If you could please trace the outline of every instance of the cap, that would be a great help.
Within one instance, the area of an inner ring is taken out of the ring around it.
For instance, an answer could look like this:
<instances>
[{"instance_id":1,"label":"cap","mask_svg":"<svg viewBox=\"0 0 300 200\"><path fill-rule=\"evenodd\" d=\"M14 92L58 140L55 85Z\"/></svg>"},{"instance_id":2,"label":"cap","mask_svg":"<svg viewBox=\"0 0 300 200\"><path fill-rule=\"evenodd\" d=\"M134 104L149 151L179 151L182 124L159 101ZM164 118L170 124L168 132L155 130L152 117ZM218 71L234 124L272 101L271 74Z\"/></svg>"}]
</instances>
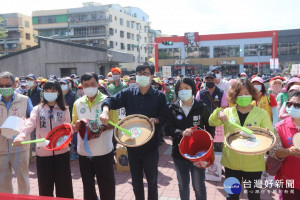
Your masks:
<instances>
[{"instance_id":1,"label":"cap","mask_svg":"<svg viewBox=\"0 0 300 200\"><path fill-rule=\"evenodd\" d=\"M243 75L246 76L248 75L244 72L243 71L240 75L241 76Z\"/></svg>"},{"instance_id":2,"label":"cap","mask_svg":"<svg viewBox=\"0 0 300 200\"><path fill-rule=\"evenodd\" d=\"M200 77L199 79L198 75L195 79L196 81L200 81Z\"/></svg>"},{"instance_id":3,"label":"cap","mask_svg":"<svg viewBox=\"0 0 300 200\"><path fill-rule=\"evenodd\" d=\"M216 75L211 71L209 72L205 75L205 78L216 78Z\"/></svg>"},{"instance_id":4,"label":"cap","mask_svg":"<svg viewBox=\"0 0 300 200\"><path fill-rule=\"evenodd\" d=\"M282 82L286 80L285 78L278 76L276 76L272 78L271 77L270 81L280 80Z\"/></svg>"},{"instance_id":5,"label":"cap","mask_svg":"<svg viewBox=\"0 0 300 200\"><path fill-rule=\"evenodd\" d=\"M289 91L294 90L300 90L300 85L293 85L289 90Z\"/></svg>"},{"instance_id":6,"label":"cap","mask_svg":"<svg viewBox=\"0 0 300 200\"><path fill-rule=\"evenodd\" d=\"M79 77L75 74L71 74L70 77L73 78L77 78Z\"/></svg>"},{"instance_id":7,"label":"cap","mask_svg":"<svg viewBox=\"0 0 300 200\"><path fill-rule=\"evenodd\" d=\"M27 80L27 78L36 80L36 76L33 74L29 74L26 78Z\"/></svg>"},{"instance_id":8,"label":"cap","mask_svg":"<svg viewBox=\"0 0 300 200\"><path fill-rule=\"evenodd\" d=\"M251 84L252 83L256 81L262 84L264 83L264 80L260 77L257 76L255 77L251 80Z\"/></svg>"},{"instance_id":9,"label":"cap","mask_svg":"<svg viewBox=\"0 0 300 200\"><path fill-rule=\"evenodd\" d=\"M58 81L61 83L69 84L67 83L69 83L68 79L64 78L63 78Z\"/></svg>"},{"instance_id":10,"label":"cap","mask_svg":"<svg viewBox=\"0 0 300 200\"><path fill-rule=\"evenodd\" d=\"M57 75L50 75L49 78L50 79L58 80L56 76Z\"/></svg>"},{"instance_id":11,"label":"cap","mask_svg":"<svg viewBox=\"0 0 300 200\"><path fill-rule=\"evenodd\" d=\"M98 79L103 79L106 78L102 75L98 75Z\"/></svg>"},{"instance_id":12,"label":"cap","mask_svg":"<svg viewBox=\"0 0 300 200\"><path fill-rule=\"evenodd\" d=\"M291 78L288 82L288 84L298 82L300 82L300 78L296 77Z\"/></svg>"},{"instance_id":13,"label":"cap","mask_svg":"<svg viewBox=\"0 0 300 200\"><path fill-rule=\"evenodd\" d=\"M212 71L216 71L220 72L221 70L222 69L218 66L214 66L216 67L212 67L214 68L210 71L214 72Z\"/></svg>"},{"instance_id":14,"label":"cap","mask_svg":"<svg viewBox=\"0 0 300 200\"><path fill-rule=\"evenodd\" d=\"M109 72L107 75L107 77L111 77L112 76L112 72Z\"/></svg>"},{"instance_id":15,"label":"cap","mask_svg":"<svg viewBox=\"0 0 300 200\"><path fill-rule=\"evenodd\" d=\"M121 69L117 67L116 68L112 68L111 70L112 74L113 72L117 72L122 73Z\"/></svg>"}]
</instances>

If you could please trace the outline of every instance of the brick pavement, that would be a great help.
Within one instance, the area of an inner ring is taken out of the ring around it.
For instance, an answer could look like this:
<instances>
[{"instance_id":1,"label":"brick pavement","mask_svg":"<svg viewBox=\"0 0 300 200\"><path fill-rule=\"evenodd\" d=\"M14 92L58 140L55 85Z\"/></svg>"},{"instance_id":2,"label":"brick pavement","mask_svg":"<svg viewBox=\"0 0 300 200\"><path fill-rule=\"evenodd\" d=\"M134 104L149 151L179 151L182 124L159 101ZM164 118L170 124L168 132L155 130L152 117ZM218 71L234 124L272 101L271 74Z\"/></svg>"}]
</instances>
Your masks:
<instances>
[{"instance_id":1,"label":"brick pavement","mask_svg":"<svg viewBox=\"0 0 300 200\"><path fill-rule=\"evenodd\" d=\"M167 138L165 141L167 142L160 146L159 172L158 177L158 191L160 200L176 200L180 199L179 194L177 181L176 174L171 156L171 140ZM131 184L131 177L129 172L117 172L115 169L116 189L116 200L133 200L134 196ZM207 200L220 200L225 199L226 194L223 187L224 176L222 182L206 181L207 195ZM78 160L74 160L76 161L71 161L71 167L73 180L74 196L77 199L83 199L83 191L80 173L79 169ZM38 188L35 159L34 158L30 165L30 185L31 195L38 195ZM273 194L271 195L266 193L260 197L264 200L278 199L278 194ZM17 191L17 182L15 176L13 179L14 191ZM191 199L195 199L195 196L191 186L191 190L190 191ZM241 194L241 199L247 199L247 196L245 194ZM145 193L147 196L147 189L145 186ZM144 184L146 187L146 181L144 178ZM95 184L97 189L98 192L97 184Z\"/></svg>"}]
</instances>

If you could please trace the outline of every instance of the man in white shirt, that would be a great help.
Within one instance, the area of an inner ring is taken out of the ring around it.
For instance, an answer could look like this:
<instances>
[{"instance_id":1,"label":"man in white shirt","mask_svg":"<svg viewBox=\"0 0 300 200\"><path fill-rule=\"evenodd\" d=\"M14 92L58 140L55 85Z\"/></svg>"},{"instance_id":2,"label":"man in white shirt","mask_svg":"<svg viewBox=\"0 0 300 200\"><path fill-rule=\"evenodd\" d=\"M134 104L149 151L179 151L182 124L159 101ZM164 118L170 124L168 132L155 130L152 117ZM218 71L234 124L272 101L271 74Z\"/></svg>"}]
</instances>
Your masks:
<instances>
[{"instance_id":1,"label":"man in white shirt","mask_svg":"<svg viewBox=\"0 0 300 200\"><path fill-rule=\"evenodd\" d=\"M216 76L215 81L216 86L220 89L224 91L227 96L229 90L231 86L229 82L227 80L223 80L222 78L222 74L221 70L219 66L215 66L217 67L214 67L212 71L215 75Z\"/></svg>"}]
</instances>

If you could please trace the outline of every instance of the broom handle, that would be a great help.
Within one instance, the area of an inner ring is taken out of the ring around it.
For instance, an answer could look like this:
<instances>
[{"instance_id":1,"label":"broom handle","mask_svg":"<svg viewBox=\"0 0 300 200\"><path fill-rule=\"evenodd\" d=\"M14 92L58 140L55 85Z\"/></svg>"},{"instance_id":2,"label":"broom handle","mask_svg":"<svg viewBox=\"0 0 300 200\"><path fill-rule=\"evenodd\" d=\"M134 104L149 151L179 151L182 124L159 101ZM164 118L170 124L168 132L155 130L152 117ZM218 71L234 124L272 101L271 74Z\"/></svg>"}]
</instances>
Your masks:
<instances>
[{"instance_id":1,"label":"broom handle","mask_svg":"<svg viewBox=\"0 0 300 200\"><path fill-rule=\"evenodd\" d=\"M123 132L130 136L132 136L132 133L126 129L125 129L121 127L109 120L108 123L117 128Z\"/></svg>"}]
</instances>

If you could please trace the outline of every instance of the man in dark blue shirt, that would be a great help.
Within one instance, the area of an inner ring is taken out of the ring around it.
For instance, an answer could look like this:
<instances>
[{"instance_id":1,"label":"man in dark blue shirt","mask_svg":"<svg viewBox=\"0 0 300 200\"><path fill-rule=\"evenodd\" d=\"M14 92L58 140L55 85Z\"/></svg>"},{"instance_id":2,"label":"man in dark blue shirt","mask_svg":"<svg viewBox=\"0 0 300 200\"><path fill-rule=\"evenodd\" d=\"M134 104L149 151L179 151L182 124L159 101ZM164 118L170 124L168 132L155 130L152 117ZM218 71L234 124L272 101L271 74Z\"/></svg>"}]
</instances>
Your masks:
<instances>
[{"instance_id":1,"label":"man in dark blue shirt","mask_svg":"<svg viewBox=\"0 0 300 200\"><path fill-rule=\"evenodd\" d=\"M154 200L158 199L157 181L159 152L158 153L160 128L164 121L164 113L166 105L166 99L164 94L160 91L153 88L150 84L154 77L154 67L145 63L144 65L139 65L136 69L136 81L139 85L139 87L133 88L128 88L121 91L111 97L106 98L102 105L103 109L103 113L101 114L100 119L103 123L107 124L109 117L109 109L117 109L125 107L126 115L141 114L148 117L150 122L155 124L155 131L154 135L149 142L139 147L128 147L128 156L132 179L133 188L136 199L145 199L144 195L143 178L143 173L144 171L148 184L148 199Z\"/></svg>"}]
</instances>

